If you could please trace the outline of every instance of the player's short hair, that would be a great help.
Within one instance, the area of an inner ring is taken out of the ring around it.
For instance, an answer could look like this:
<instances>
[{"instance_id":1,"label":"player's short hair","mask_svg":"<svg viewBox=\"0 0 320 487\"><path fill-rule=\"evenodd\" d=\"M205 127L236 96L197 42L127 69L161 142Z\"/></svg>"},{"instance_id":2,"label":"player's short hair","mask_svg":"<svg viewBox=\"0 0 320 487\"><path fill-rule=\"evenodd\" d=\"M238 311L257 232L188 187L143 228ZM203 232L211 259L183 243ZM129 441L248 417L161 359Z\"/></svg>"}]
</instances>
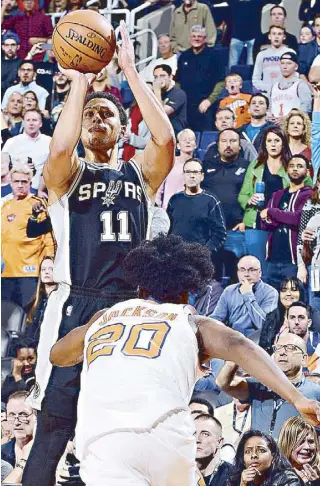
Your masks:
<instances>
[{"instance_id":1,"label":"player's short hair","mask_svg":"<svg viewBox=\"0 0 320 487\"><path fill-rule=\"evenodd\" d=\"M197 420L206 420L210 421L210 420L214 422L218 427L221 432L222 432L222 426L220 421L215 417L209 414L203 413L201 414L200 414L194 418L195 422Z\"/></svg>"},{"instance_id":2,"label":"player's short hair","mask_svg":"<svg viewBox=\"0 0 320 487\"><path fill-rule=\"evenodd\" d=\"M158 237L151 241L145 240L136 248L129 252L123 263L127 282L134 286L149 293L149 295L158 300L165 302L177 302L183 293L191 292L195 293L201 289L212 279L214 272L214 268L211 259L211 253L208 248L197 243L187 243L179 236L174 235L166 236L161 233Z\"/></svg>"},{"instance_id":3,"label":"player's short hair","mask_svg":"<svg viewBox=\"0 0 320 487\"><path fill-rule=\"evenodd\" d=\"M311 314L309 306L305 303L301 301L295 301L289 306L288 311L288 313L290 309L294 307L300 307L305 308L308 319L312 318L311 317Z\"/></svg>"},{"instance_id":4,"label":"player's short hair","mask_svg":"<svg viewBox=\"0 0 320 487\"><path fill-rule=\"evenodd\" d=\"M268 33L270 34L271 30L274 28L280 29L281 30L285 33L286 33L286 29L282 26L277 25L273 24L269 27Z\"/></svg>"},{"instance_id":5,"label":"player's short hair","mask_svg":"<svg viewBox=\"0 0 320 487\"><path fill-rule=\"evenodd\" d=\"M201 397L193 396L190 401L189 406L192 404L201 404L207 407L208 409L208 414L212 417L214 413L214 409L211 403L206 399ZM205 414L202 410L200 414Z\"/></svg>"},{"instance_id":6,"label":"player's short hair","mask_svg":"<svg viewBox=\"0 0 320 487\"><path fill-rule=\"evenodd\" d=\"M16 162L15 164L14 162L12 169L10 170L10 174L11 178L15 173L23 174L29 176L30 182L33 176L33 172L32 170L26 163Z\"/></svg>"},{"instance_id":7,"label":"player's short hair","mask_svg":"<svg viewBox=\"0 0 320 487\"><path fill-rule=\"evenodd\" d=\"M109 100L110 101L116 106L119 112L120 120L121 125L125 125L126 126L128 122L128 118L125 110L123 106L117 97L116 97L111 93L99 92L95 92L90 94L86 97L84 106L86 106L89 101L100 98Z\"/></svg>"},{"instance_id":8,"label":"player's short hair","mask_svg":"<svg viewBox=\"0 0 320 487\"><path fill-rule=\"evenodd\" d=\"M231 114L233 119L235 119L235 114L231 108L227 107L221 107L216 110L215 119L216 121L217 119L217 115L221 112L225 111L229 111Z\"/></svg>"},{"instance_id":9,"label":"player's short hair","mask_svg":"<svg viewBox=\"0 0 320 487\"><path fill-rule=\"evenodd\" d=\"M274 6L270 9L270 16L271 16L274 9L278 8L282 9L282 10L286 19L287 15L287 11L285 7L278 5L276 5Z\"/></svg>"},{"instance_id":10,"label":"player's short hair","mask_svg":"<svg viewBox=\"0 0 320 487\"><path fill-rule=\"evenodd\" d=\"M154 71L158 69L162 69L164 71L170 76L172 75L172 69L169 65L165 64L160 64L156 66L155 67L153 70L153 74L154 72Z\"/></svg>"},{"instance_id":11,"label":"player's short hair","mask_svg":"<svg viewBox=\"0 0 320 487\"><path fill-rule=\"evenodd\" d=\"M257 93L257 94L252 95L250 99L250 105L252 102L252 100L258 97L260 97L264 99L266 103L267 109L269 109L270 104L269 100L267 96L261 93Z\"/></svg>"},{"instance_id":12,"label":"player's short hair","mask_svg":"<svg viewBox=\"0 0 320 487\"><path fill-rule=\"evenodd\" d=\"M299 154L295 154L290 157L287 163L287 168L291 160L299 158L300 159L304 161L306 165L306 166L308 170L310 166L310 162L307 157L300 153Z\"/></svg>"}]
</instances>

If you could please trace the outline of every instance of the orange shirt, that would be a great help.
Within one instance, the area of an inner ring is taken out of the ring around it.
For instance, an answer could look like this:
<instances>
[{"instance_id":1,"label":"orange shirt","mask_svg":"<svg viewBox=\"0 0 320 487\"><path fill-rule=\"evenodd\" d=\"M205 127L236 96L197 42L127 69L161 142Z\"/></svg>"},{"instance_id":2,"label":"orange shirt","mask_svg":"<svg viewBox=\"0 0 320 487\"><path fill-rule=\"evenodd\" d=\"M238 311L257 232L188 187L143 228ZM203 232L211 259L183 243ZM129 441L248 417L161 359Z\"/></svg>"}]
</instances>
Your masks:
<instances>
[{"instance_id":1,"label":"orange shirt","mask_svg":"<svg viewBox=\"0 0 320 487\"><path fill-rule=\"evenodd\" d=\"M235 128L239 127L250 122L251 121L251 117L248 111L251 95L245 93L241 93L236 96L228 96L222 99L219 104L219 108L224 108L228 107L234 112L235 116Z\"/></svg>"},{"instance_id":2,"label":"orange shirt","mask_svg":"<svg viewBox=\"0 0 320 487\"><path fill-rule=\"evenodd\" d=\"M2 259L5 265L2 277L37 277L39 274L39 268L43 255L54 256L54 242L51 232L35 238L28 238L26 233L27 223L29 218L32 214L32 207L37 201L42 200L31 194L22 200L9 199L2 207ZM40 213L39 221L47 217L46 213Z\"/></svg>"}]
</instances>

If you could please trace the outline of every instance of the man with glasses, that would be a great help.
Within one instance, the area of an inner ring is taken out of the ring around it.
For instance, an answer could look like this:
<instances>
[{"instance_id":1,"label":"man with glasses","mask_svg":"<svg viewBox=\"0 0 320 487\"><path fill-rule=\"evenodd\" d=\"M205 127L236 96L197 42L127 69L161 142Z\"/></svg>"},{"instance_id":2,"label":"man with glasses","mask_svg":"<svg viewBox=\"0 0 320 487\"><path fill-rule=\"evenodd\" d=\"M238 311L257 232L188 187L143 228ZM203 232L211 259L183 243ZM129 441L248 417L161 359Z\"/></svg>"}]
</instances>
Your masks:
<instances>
[{"instance_id":1,"label":"man with glasses","mask_svg":"<svg viewBox=\"0 0 320 487\"><path fill-rule=\"evenodd\" d=\"M168 204L167 211L171 223L169 233L181 236L186 242L196 242L206 246L210 249L213 261L217 252L222 246L226 237L226 230L223 212L220 201L214 196L201 188L201 183L204 177L201 161L195 158L190 158L184 163L183 170L185 185L185 191L177 193L171 197Z\"/></svg>"},{"instance_id":2,"label":"man with glasses","mask_svg":"<svg viewBox=\"0 0 320 487\"><path fill-rule=\"evenodd\" d=\"M293 405L283 400L275 393L254 379L250 378L246 379L236 376L238 366L232 362L226 362L218 374L216 381L218 386L226 393L238 399L242 402L251 404L252 416L251 428L256 429L272 435L276 440L283 424L289 417L299 415L299 413ZM307 354L306 344L302 338L291 333L283 333L273 348L274 353L273 358L276 363L290 381L306 398L320 400L320 385L306 379L303 373L303 368L306 362Z\"/></svg>"},{"instance_id":3,"label":"man with glasses","mask_svg":"<svg viewBox=\"0 0 320 487\"><path fill-rule=\"evenodd\" d=\"M2 96L9 87L13 85L16 80L19 66L21 62L17 55L17 51L19 50L20 46L20 39L16 34L12 32L7 32L2 38L2 47L1 70L1 94Z\"/></svg>"},{"instance_id":4,"label":"man with glasses","mask_svg":"<svg viewBox=\"0 0 320 487\"><path fill-rule=\"evenodd\" d=\"M20 469L22 474L30 449L33 439L33 435L36 418L35 411L24 402L29 393L25 391L17 391L9 397L7 405L7 420L12 426L13 439L1 446L1 459Z\"/></svg>"},{"instance_id":5,"label":"man with glasses","mask_svg":"<svg viewBox=\"0 0 320 487\"><path fill-rule=\"evenodd\" d=\"M247 337L253 339L257 342L260 336L261 330L266 318L266 315L277 307L278 299L278 292L273 288L261 280L261 266L259 260L253 256L248 255L239 260L237 272L239 283L231 285L225 288L211 317L226 324L230 327L242 333Z\"/></svg>"}]
</instances>

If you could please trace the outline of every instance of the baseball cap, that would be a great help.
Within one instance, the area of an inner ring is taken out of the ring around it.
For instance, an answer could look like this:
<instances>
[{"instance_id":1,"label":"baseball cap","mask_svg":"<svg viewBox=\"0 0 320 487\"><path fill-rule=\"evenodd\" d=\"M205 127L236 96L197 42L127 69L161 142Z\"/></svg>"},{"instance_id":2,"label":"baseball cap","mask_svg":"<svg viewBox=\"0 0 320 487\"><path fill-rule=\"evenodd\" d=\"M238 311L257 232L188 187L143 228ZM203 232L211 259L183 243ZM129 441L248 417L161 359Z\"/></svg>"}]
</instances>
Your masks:
<instances>
[{"instance_id":1,"label":"baseball cap","mask_svg":"<svg viewBox=\"0 0 320 487\"><path fill-rule=\"evenodd\" d=\"M16 33L12 32L8 31L10 32L8 32L2 36L2 43L3 45L6 40L13 40L18 44L20 44L20 39L18 35Z\"/></svg>"},{"instance_id":2,"label":"baseball cap","mask_svg":"<svg viewBox=\"0 0 320 487\"><path fill-rule=\"evenodd\" d=\"M280 60L286 59L284 60L290 60L296 63L297 64L299 64L298 59L298 57L296 53L294 52L286 52L281 56Z\"/></svg>"}]
</instances>

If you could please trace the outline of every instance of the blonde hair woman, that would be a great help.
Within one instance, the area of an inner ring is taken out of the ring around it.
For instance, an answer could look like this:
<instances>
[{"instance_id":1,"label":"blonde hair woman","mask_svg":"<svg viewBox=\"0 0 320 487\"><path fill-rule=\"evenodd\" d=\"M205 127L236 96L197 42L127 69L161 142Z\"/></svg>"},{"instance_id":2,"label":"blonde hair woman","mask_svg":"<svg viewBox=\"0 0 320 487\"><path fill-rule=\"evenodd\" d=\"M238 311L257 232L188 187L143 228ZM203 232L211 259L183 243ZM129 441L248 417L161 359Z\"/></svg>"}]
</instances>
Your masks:
<instances>
[{"instance_id":1,"label":"blonde hair woman","mask_svg":"<svg viewBox=\"0 0 320 487\"><path fill-rule=\"evenodd\" d=\"M311 122L308 116L301 110L297 109L292 109L285 119L283 128L285 133L287 136L290 150L292 155L301 154L305 156L311 162Z\"/></svg>"}]
</instances>

